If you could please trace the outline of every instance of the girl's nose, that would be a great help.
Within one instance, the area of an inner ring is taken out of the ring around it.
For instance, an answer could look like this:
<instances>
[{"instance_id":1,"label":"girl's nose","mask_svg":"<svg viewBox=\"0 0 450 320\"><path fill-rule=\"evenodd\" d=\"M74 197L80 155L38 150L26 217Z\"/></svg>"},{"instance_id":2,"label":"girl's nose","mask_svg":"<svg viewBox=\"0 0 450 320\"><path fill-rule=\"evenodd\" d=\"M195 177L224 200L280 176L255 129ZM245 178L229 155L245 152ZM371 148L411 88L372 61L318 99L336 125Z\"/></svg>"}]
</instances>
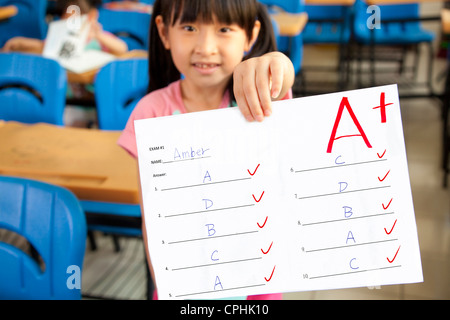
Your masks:
<instances>
[{"instance_id":1,"label":"girl's nose","mask_svg":"<svg viewBox=\"0 0 450 320\"><path fill-rule=\"evenodd\" d=\"M214 54L218 52L218 48L217 46L218 42L216 38L215 32L212 30L202 30L199 34L195 48L195 51L197 54L208 55Z\"/></svg>"}]
</instances>

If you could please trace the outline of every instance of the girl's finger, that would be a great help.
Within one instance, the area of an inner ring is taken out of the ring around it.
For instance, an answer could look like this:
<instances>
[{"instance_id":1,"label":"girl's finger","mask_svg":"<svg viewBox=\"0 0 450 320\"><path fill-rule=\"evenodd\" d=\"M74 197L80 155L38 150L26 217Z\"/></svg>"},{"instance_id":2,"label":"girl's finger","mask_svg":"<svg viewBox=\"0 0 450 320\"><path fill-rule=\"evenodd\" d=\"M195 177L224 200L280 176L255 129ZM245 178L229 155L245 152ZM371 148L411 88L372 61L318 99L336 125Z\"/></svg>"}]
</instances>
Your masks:
<instances>
[{"instance_id":1,"label":"girl's finger","mask_svg":"<svg viewBox=\"0 0 450 320\"><path fill-rule=\"evenodd\" d=\"M264 115L265 116L269 116L271 113L271 100L270 91L271 81L270 76L268 72L268 66L261 63L257 68L255 79L257 93L259 98L259 105L256 107L260 108Z\"/></svg>"},{"instance_id":2,"label":"girl's finger","mask_svg":"<svg viewBox=\"0 0 450 320\"><path fill-rule=\"evenodd\" d=\"M262 109L260 105L260 101L256 87L255 83L256 81L256 72L251 72L243 75L243 79L242 86L245 98L249 109L251 114L256 121L263 121L264 115Z\"/></svg>"},{"instance_id":3,"label":"girl's finger","mask_svg":"<svg viewBox=\"0 0 450 320\"><path fill-rule=\"evenodd\" d=\"M277 61L275 61L269 66L272 84L271 91L271 97L274 99L279 98L282 89L284 78L284 69L282 64Z\"/></svg>"},{"instance_id":4,"label":"girl's finger","mask_svg":"<svg viewBox=\"0 0 450 320\"><path fill-rule=\"evenodd\" d=\"M254 119L250 111L250 109L246 100L242 85L242 76L239 74L235 73L234 80L234 88L233 88L237 105L243 115L247 121L252 122Z\"/></svg>"}]
</instances>

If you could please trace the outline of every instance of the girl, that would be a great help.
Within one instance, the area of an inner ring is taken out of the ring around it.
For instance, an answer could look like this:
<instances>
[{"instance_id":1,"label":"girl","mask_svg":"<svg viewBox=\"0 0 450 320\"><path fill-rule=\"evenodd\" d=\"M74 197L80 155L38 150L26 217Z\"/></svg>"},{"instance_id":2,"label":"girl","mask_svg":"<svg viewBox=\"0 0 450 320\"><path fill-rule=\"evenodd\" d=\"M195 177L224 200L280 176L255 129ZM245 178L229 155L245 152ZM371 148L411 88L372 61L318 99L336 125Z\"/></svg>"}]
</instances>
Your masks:
<instances>
[{"instance_id":1,"label":"girl","mask_svg":"<svg viewBox=\"0 0 450 320\"><path fill-rule=\"evenodd\" d=\"M264 117L271 115L271 99L290 98L295 74L291 61L283 54L275 51L276 47L271 22L263 5L254 0L157 0L154 4L150 31L149 92L134 109L118 142L127 151L136 159L137 153L133 120L221 108L238 105L244 117L249 121L262 121ZM281 299L281 294L253 297L259 299ZM143 219L143 232L145 246L147 243L144 216ZM150 268L151 264L146 250Z\"/></svg>"}]
</instances>

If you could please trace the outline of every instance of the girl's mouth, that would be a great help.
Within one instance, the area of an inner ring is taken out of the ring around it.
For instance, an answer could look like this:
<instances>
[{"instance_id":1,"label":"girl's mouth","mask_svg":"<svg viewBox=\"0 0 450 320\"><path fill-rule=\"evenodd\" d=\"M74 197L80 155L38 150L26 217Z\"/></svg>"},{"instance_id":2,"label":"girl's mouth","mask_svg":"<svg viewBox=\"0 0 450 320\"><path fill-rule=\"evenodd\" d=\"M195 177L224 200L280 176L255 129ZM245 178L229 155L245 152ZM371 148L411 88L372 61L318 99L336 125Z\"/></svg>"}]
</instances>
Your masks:
<instances>
[{"instance_id":1,"label":"girl's mouth","mask_svg":"<svg viewBox=\"0 0 450 320\"><path fill-rule=\"evenodd\" d=\"M193 63L193 67L202 74L210 74L214 72L220 65L215 63Z\"/></svg>"}]
</instances>

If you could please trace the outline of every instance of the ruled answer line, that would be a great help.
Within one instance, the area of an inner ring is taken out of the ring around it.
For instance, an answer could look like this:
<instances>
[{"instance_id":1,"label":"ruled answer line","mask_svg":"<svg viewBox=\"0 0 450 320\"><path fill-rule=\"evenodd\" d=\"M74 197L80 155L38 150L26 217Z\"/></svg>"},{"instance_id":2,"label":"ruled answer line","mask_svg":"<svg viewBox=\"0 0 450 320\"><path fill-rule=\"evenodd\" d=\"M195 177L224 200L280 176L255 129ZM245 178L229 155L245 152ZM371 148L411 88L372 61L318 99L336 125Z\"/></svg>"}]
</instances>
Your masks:
<instances>
[{"instance_id":1,"label":"ruled answer line","mask_svg":"<svg viewBox=\"0 0 450 320\"><path fill-rule=\"evenodd\" d=\"M346 272L342 273L330 274L326 275L312 276L307 279L310 280L329 277L330 277L347 275L352 274L367 272L377 271L395 268L401 267L401 265L397 265L393 266L389 266L385 267L377 268L362 270Z\"/></svg>"},{"instance_id":2,"label":"ruled answer line","mask_svg":"<svg viewBox=\"0 0 450 320\"><path fill-rule=\"evenodd\" d=\"M322 170L338 168L346 167L350 166L361 165L367 164L380 162L389 160L387 159L378 159L376 160L366 161L354 163L344 164L337 164L333 166L323 167L313 168L301 170L297 170L293 172L295 173L301 173L305 172Z\"/></svg>"},{"instance_id":3,"label":"ruled answer line","mask_svg":"<svg viewBox=\"0 0 450 320\"><path fill-rule=\"evenodd\" d=\"M167 161L163 161L162 164L167 164L181 162L189 161L193 160L197 160L202 159L210 158L213 156L203 156L205 157L200 157L190 158L178 160Z\"/></svg>"},{"instance_id":4,"label":"ruled answer line","mask_svg":"<svg viewBox=\"0 0 450 320\"><path fill-rule=\"evenodd\" d=\"M257 284L244 286L229 288L218 290L203 291L201 292L191 293L176 295L177 298L182 297L190 296L195 295L205 294L210 293L214 293L223 291L227 291L241 289L257 287L263 286L267 285L264 283L260 283L262 284Z\"/></svg>"},{"instance_id":5,"label":"ruled answer line","mask_svg":"<svg viewBox=\"0 0 450 320\"><path fill-rule=\"evenodd\" d=\"M359 189L346 191L332 193L322 194L312 195L303 197L299 197L296 199L300 200L303 200L312 198L323 197L338 195L348 194L349 193L362 192L375 190L380 189L389 188L392 186L389 185L385 186L375 187Z\"/></svg>"},{"instance_id":6,"label":"ruled answer line","mask_svg":"<svg viewBox=\"0 0 450 320\"><path fill-rule=\"evenodd\" d=\"M259 231L257 230L253 231L249 231L245 232L237 233L222 235L214 236L199 238L182 240L176 241L168 242L168 244L176 244L188 242L205 240L209 240L219 238L234 236L238 236L256 233Z\"/></svg>"},{"instance_id":7,"label":"ruled answer line","mask_svg":"<svg viewBox=\"0 0 450 320\"><path fill-rule=\"evenodd\" d=\"M198 211L175 214L171 214L163 216L166 218L169 218L181 216L192 215L202 213L218 211L228 210L244 208L253 206L256 204L246 204L248 205L243 205L228 207L213 209L209 209Z\"/></svg>"},{"instance_id":8,"label":"ruled answer line","mask_svg":"<svg viewBox=\"0 0 450 320\"><path fill-rule=\"evenodd\" d=\"M245 177L247 178L242 178L227 180L214 182L198 184L189 185L166 188L161 189L161 191L167 191L171 190L187 188L203 186L209 186L209 185L225 183L241 181L245 180L249 180L252 178L250 177Z\"/></svg>"},{"instance_id":9,"label":"ruled answer line","mask_svg":"<svg viewBox=\"0 0 450 320\"><path fill-rule=\"evenodd\" d=\"M390 212L386 213L381 213L363 216L353 217L340 219L314 222L300 224L303 226L307 226L321 224L331 223L345 221L359 219L371 218L376 217L382 217L386 215L391 215L396 213L394 212Z\"/></svg>"},{"instance_id":10,"label":"ruled answer line","mask_svg":"<svg viewBox=\"0 0 450 320\"><path fill-rule=\"evenodd\" d=\"M398 239L389 239L385 240L373 241L371 242L359 243L348 245L338 246L334 247L322 248L310 250L305 250L306 253L310 253L314 252L332 250L339 249L356 247L357 246L370 245L383 243L395 241L398 241Z\"/></svg>"},{"instance_id":11,"label":"ruled answer line","mask_svg":"<svg viewBox=\"0 0 450 320\"><path fill-rule=\"evenodd\" d=\"M176 271L189 269L206 267L219 265L236 263L253 261L262 259L262 257L257 257L253 258L250 258L237 260L229 261L214 263L198 265L193 266L181 267L171 269L171 271Z\"/></svg>"}]
</instances>

